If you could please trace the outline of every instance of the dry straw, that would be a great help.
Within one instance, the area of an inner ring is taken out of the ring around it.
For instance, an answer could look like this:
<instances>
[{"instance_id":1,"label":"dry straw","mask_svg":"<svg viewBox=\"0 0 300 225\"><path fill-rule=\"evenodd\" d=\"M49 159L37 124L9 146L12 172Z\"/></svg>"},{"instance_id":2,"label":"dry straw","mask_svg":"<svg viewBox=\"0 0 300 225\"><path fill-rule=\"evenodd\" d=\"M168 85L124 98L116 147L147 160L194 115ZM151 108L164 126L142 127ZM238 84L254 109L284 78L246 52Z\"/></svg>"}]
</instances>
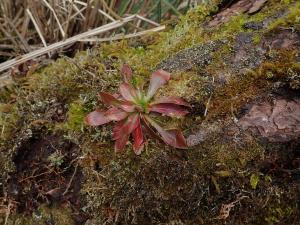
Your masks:
<instances>
[{"instance_id":1,"label":"dry straw","mask_svg":"<svg viewBox=\"0 0 300 225\"><path fill-rule=\"evenodd\" d=\"M173 14L179 15L178 7L182 10L182 5L189 7L188 1L180 0L160 0L156 1L148 0L13 0L0 0L0 62L4 61L0 66L0 73L17 65L46 54L50 55L54 52L61 51L77 42L87 42L91 43L98 42L117 40L136 37L147 34L151 32L157 32L162 30L166 27L160 25L159 19L168 17ZM76 45L76 49L81 45Z\"/></svg>"}]
</instances>

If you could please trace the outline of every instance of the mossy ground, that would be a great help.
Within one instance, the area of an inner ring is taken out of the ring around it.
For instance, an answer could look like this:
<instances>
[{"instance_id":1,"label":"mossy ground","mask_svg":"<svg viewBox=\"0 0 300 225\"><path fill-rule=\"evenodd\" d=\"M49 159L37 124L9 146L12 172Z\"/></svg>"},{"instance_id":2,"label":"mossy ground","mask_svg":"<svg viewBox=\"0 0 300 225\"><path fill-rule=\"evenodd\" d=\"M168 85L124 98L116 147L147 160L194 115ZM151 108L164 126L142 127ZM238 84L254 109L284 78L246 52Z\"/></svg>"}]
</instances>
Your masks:
<instances>
[{"instance_id":1,"label":"mossy ground","mask_svg":"<svg viewBox=\"0 0 300 225\"><path fill-rule=\"evenodd\" d=\"M280 171L285 168L286 163L281 163L276 173L271 172L265 165L274 157L273 147L246 133L226 131L226 127L234 123L243 106L280 88L290 89L299 93L299 44L287 50L275 49L264 52L253 52L253 48L268 43L269 38L284 29L292 28L299 33L299 19L300 5L295 1L284 1L274 0L268 2L260 12L251 16L244 14L235 16L228 22L216 28L206 28L204 25L217 10L217 6L221 1L201 6L189 12L174 29L164 33L151 35L134 41L125 41L103 44L100 48L79 53L72 59L66 57L37 72L17 81L14 86L1 90L0 119L1 142L0 149L1 158L0 163L3 207L7 206L9 199L5 197L7 176L16 169L12 159L31 138L46 136L50 134L59 134L64 139L76 144L81 151L77 159L85 178L81 192L86 204L81 211L91 216L85 225L109 224L297 224L300 218L298 198L300 193L298 177L290 176L287 180ZM150 73L172 57L171 64L178 65L178 54L184 55L183 51L193 52L197 57L187 55L186 60L196 58L186 70L181 67L173 73L169 84L159 91L159 95L176 95L184 98L193 105L192 113L184 119L172 120L163 120L166 127L180 127L187 136L198 130L204 122L212 125L217 123L220 129L212 133L206 141L187 150L175 150L153 141L147 143L141 156L135 156L130 143L123 154L114 154L111 136L112 125L95 128L86 127L83 122L84 115L98 107L105 107L97 99L98 91L116 92L121 80L119 69L124 61L134 69L135 82L147 84ZM28 217L11 211L8 224L44 224L50 216L56 224L73 224L71 206L66 205L54 206L49 204L45 206L48 213L41 213L38 222L33 218L38 210ZM277 145L277 151L284 156L284 151L291 150L295 159L298 157L298 148L285 145ZM232 203L229 218L220 218L221 206ZM265 22L261 29L249 29L245 24L250 22L255 23ZM241 33L246 35L242 42L246 47L241 50L237 38ZM243 51L247 54L237 59L236 64L232 60ZM212 48L212 41L220 44L217 49ZM249 182L255 175L257 184ZM275 16L279 11L284 11L283 15ZM197 61L200 56L208 60ZM207 108L207 116L203 115ZM201 50L189 51L194 48Z\"/></svg>"}]
</instances>

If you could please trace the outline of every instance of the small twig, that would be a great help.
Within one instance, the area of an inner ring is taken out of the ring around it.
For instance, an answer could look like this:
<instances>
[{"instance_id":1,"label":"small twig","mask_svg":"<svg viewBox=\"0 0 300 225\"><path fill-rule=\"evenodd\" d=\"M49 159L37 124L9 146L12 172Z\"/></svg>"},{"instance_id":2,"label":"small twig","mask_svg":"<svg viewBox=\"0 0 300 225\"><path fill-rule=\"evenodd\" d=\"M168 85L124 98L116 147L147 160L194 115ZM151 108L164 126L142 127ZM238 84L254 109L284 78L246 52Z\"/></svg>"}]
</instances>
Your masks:
<instances>
[{"instance_id":1,"label":"small twig","mask_svg":"<svg viewBox=\"0 0 300 225\"><path fill-rule=\"evenodd\" d=\"M58 42L48 46L29 53L24 55L19 58L12 59L0 64L0 72L4 71L12 67L20 64L50 52L66 46L74 43L80 40L106 32L120 27L136 18L136 15L132 15L122 19L102 26L74 36L67 39L63 41Z\"/></svg>"},{"instance_id":2,"label":"small twig","mask_svg":"<svg viewBox=\"0 0 300 225\"><path fill-rule=\"evenodd\" d=\"M73 4L73 8L75 9L77 16L79 14L83 20L86 20L85 16L82 14L81 9L78 8L77 5Z\"/></svg>"},{"instance_id":3,"label":"small twig","mask_svg":"<svg viewBox=\"0 0 300 225\"><path fill-rule=\"evenodd\" d=\"M12 22L8 19L7 18L7 23L11 26L14 31L19 38L24 47L25 51L30 52L32 50L31 47L30 47L25 39L21 34L13 23L14 22Z\"/></svg>"},{"instance_id":4,"label":"small twig","mask_svg":"<svg viewBox=\"0 0 300 225\"><path fill-rule=\"evenodd\" d=\"M155 22L140 15L137 15L136 17L146 22L155 26L160 26L160 24Z\"/></svg>"},{"instance_id":5,"label":"small twig","mask_svg":"<svg viewBox=\"0 0 300 225\"><path fill-rule=\"evenodd\" d=\"M94 78L97 76L93 73L80 66L72 59L68 57L64 56L61 56L64 58L68 61L74 65L80 70L82 70L93 77Z\"/></svg>"},{"instance_id":6,"label":"small twig","mask_svg":"<svg viewBox=\"0 0 300 225\"><path fill-rule=\"evenodd\" d=\"M98 8L98 12L109 19L109 20L113 22L113 21L117 21L115 19L105 12L103 10L99 9ZM87 3L80 1L76 0L73 2L86 7L89 5ZM93 9L96 7L92 6L90 7Z\"/></svg>"},{"instance_id":7,"label":"small twig","mask_svg":"<svg viewBox=\"0 0 300 225\"><path fill-rule=\"evenodd\" d=\"M70 19L71 20L75 18L75 16L76 18L78 14L82 14L83 11L86 10L87 6L86 6L82 8L71 16ZM63 27L67 22L68 21L64 22L62 24ZM86 20L85 16L84 19L85 20ZM55 32L57 29L56 27Z\"/></svg>"},{"instance_id":8,"label":"small twig","mask_svg":"<svg viewBox=\"0 0 300 225\"><path fill-rule=\"evenodd\" d=\"M140 18L137 22L136 26L139 27L141 26L142 20ZM137 31L137 29L135 29L134 32L135 34Z\"/></svg>"},{"instance_id":9,"label":"small twig","mask_svg":"<svg viewBox=\"0 0 300 225\"><path fill-rule=\"evenodd\" d=\"M52 11L54 17L58 25L63 38L65 37L65 33L59 20L55 11L51 5L45 0L42 0L45 4L50 10L51 11Z\"/></svg>"},{"instance_id":10,"label":"small twig","mask_svg":"<svg viewBox=\"0 0 300 225\"><path fill-rule=\"evenodd\" d=\"M1 133L1 137L3 137L5 128L5 125L2 125Z\"/></svg>"},{"instance_id":11,"label":"small twig","mask_svg":"<svg viewBox=\"0 0 300 225\"><path fill-rule=\"evenodd\" d=\"M210 96L207 102L206 107L204 114L204 117L206 117L208 112L209 105L213 94L213 92L211 92ZM214 82L214 78L213 76L212 85Z\"/></svg>"},{"instance_id":12,"label":"small twig","mask_svg":"<svg viewBox=\"0 0 300 225\"><path fill-rule=\"evenodd\" d=\"M111 14L111 15L116 16L114 17L120 20L123 18L120 16L109 7L105 1L106 0L100 0L102 3L105 9L106 8ZM129 22L128 25L132 27L137 29L137 30L141 31L142 29Z\"/></svg>"},{"instance_id":13,"label":"small twig","mask_svg":"<svg viewBox=\"0 0 300 225\"><path fill-rule=\"evenodd\" d=\"M69 182L65 191L63 192L63 196L68 192L71 186L73 180L77 172L78 167L78 163L77 163L71 178Z\"/></svg>"},{"instance_id":14,"label":"small twig","mask_svg":"<svg viewBox=\"0 0 300 225\"><path fill-rule=\"evenodd\" d=\"M20 179L20 183L26 181L26 180L38 177L42 176L46 174L52 173L54 171L47 171L45 172L34 176L30 176L25 178L21 180Z\"/></svg>"},{"instance_id":15,"label":"small twig","mask_svg":"<svg viewBox=\"0 0 300 225\"><path fill-rule=\"evenodd\" d=\"M0 30L12 43L16 46L19 44L16 42L14 37L9 33L7 31L2 25L0 22Z\"/></svg>"},{"instance_id":16,"label":"small twig","mask_svg":"<svg viewBox=\"0 0 300 225\"><path fill-rule=\"evenodd\" d=\"M10 200L9 201L6 212L5 220L4 225L7 225L9 216L10 216L11 208L12 204Z\"/></svg>"},{"instance_id":17,"label":"small twig","mask_svg":"<svg viewBox=\"0 0 300 225\"><path fill-rule=\"evenodd\" d=\"M157 32L165 29L165 25L157 27L154 28L139 32L126 35L123 34L123 33L115 35L114 37L100 38L85 38L79 41L86 42L99 42L114 41L116 40L127 39L142 36L148 34L152 32Z\"/></svg>"},{"instance_id":18,"label":"small twig","mask_svg":"<svg viewBox=\"0 0 300 225\"><path fill-rule=\"evenodd\" d=\"M47 48L47 44L39 27L30 10L28 9L26 9L26 11L34 25L35 28L45 48L46 46ZM48 52L49 58L50 56L50 52Z\"/></svg>"},{"instance_id":19,"label":"small twig","mask_svg":"<svg viewBox=\"0 0 300 225\"><path fill-rule=\"evenodd\" d=\"M235 207L236 203L240 202L241 200L245 198L250 198L247 196L242 196L238 198L234 201L230 203L226 204L222 204L220 211L220 215L217 217L213 219L220 219L224 220L228 218L230 214L231 209L234 207Z\"/></svg>"},{"instance_id":20,"label":"small twig","mask_svg":"<svg viewBox=\"0 0 300 225\"><path fill-rule=\"evenodd\" d=\"M74 5L73 1L68 0L70 1L69 2L71 5L72 6L68 8L67 14L67 18L66 23L67 21L65 28L64 26L65 32L66 33L68 33L69 28L71 19L70 20L72 13L73 9L73 5ZM64 41L65 39L67 37L64 37Z\"/></svg>"}]
</instances>

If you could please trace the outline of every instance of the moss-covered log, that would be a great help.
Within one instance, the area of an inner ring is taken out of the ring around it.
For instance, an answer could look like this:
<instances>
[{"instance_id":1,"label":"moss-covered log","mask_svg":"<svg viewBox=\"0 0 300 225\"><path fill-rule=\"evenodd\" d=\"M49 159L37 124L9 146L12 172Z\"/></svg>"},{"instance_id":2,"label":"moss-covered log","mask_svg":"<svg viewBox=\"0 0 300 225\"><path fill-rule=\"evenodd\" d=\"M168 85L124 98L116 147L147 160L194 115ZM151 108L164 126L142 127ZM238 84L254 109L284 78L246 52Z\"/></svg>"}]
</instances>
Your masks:
<instances>
[{"instance_id":1,"label":"moss-covered log","mask_svg":"<svg viewBox=\"0 0 300 225\"><path fill-rule=\"evenodd\" d=\"M65 57L46 67L24 77L14 77L14 83L0 90L0 180L0 223L13 224L81 224L89 225L108 224L287 224L299 224L300 218L299 200L300 192L300 96L300 3L295 0L240 0L236 1L211 1L192 10L167 32L147 36L136 40L115 42L78 54L72 59ZM122 79L118 68L125 62L133 68L136 83L147 83L152 71L161 68L172 73L170 83L158 92L160 96L176 95L183 98L192 105L191 113L183 119L160 119L166 128L180 127L184 132L190 147L186 150L176 150L149 139L142 154L138 157L131 151L132 147L129 142L126 151L121 154L114 153L111 135L112 125L94 128L84 126L83 119L87 113L98 107L105 107L97 98L98 91L115 92Z\"/></svg>"}]
</instances>

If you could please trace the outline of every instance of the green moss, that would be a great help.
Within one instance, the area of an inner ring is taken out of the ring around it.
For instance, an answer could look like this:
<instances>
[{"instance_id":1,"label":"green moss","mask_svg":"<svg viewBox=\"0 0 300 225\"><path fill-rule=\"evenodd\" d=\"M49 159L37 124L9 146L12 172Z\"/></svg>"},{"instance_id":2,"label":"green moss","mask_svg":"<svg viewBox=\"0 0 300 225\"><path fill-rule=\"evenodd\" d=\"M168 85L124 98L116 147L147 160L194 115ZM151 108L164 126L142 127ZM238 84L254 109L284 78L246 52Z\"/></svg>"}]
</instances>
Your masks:
<instances>
[{"instance_id":1,"label":"green moss","mask_svg":"<svg viewBox=\"0 0 300 225\"><path fill-rule=\"evenodd\" d=\"M7 140L5 139L9 138L16 126L17 122L19 118L17 109L16 105L12 104L4 104L0 103L0 141Z\"/></svg>"},{"instance_id":2,"label":"green moss","mask_svg":"<svg viewBox=\"0 0 300 225\"><path fill-rule=\"evenodd\" d=\"M208 114L208 118L211 119L220 116L226 116L230 115L234 116L240 108L241 106L255 98L258 95L262 93L270 87L271 83L268 83L267 79L255 72L253 73L251 72L241 77L234 78L227 83L224 87L220 87L216 88L212 99L209 108L210 113Z\"/></svg>"},{"instance_id":3,"label":"green moss","mask_svg":"<svg viewBox=\"0 0 300 225\"><path fill-rule=\"evenodd\" d=\"M288 14L283 17L279 19L275 20L271 23L269 24L268 28L268 32L270 32L274 30L279 27L286 27L293 26L291 27L299 26L300 22L300 3L298 2L294 4L290 4L290 5L288 8Z\"/></svg>"},{"instance_id":4,"label":"green moss","mask_svg":"<svg viewBox=\"0 0 300 225\"><path fill-rule=\"evenodd\" d=\"M87 115L88 111L85 107L84 104L81 100L77 100L77 101L72 102L69 107L69 109L67 115L67 121L64 126L65 126L64 129L72 131L79 131L83 129L83 125L84 117Z\"/></svg>"},{"instance_id":5,"label":"green moss","mask_svg":"<svg viewBox=\"0 0 300 225\"><path fill-rule=\"evenodd\" d=\"M253 44L257 45L260 44L261 40L261 34L257 33L255 33L255 36L254 34L252 40L253 38Z\"/></svg>"},{"instance_id":6,"label":"green moss","mask_svg":"<svg viewBox=\"0 0 300 225\"><path fill-rule=\"evenodd\" d=\"M274 54L275 59L272 61L266 61L262 63L258 70L258 73L269 80L275 82L279 82L278 81L283 85L287 84L291 89L295 89L295 90L300 88L300 70L299 63L295 63L295 57L297 57L297 51L286 50L282 50L275 53Z\"/></svg>"},{"instance_id":7,"label":"green moss","mask_svg":"<svg viewBox=\"0 0 300 225\"><path fill-rule=\"evenodd\" d=\"M288 218L292 215L294 211L291 207L287 206L288 207L284 206L281 207L279 206L275 207L269 207L268 210L268 215L265 219L266 222L271 225L272 224L278 224L282 222Z\"/></svg>"},{"instance_id":8,"label":"green moss","mask_svg":"<svg viewBox=\"0 0 300 225\"><path fill-rule=\"evenodd\" d=\"M198 102L198 103L203 101L205 99L210 95L210 88L212 83L211 79L207 76L203 76L196 74L198 72L192 71L190 72L178 73L174 73L172 74L172 78L167 85L160 90L158 94L158 96L162 95L169 96L176 96L181 97L192 103Z\"/></svg>"},{"instance_id":9,"label":"green moss","mask_svg":"<svg viewBox=\"0 0 300 225\"><path fill-rule=\"evenodd\" d=\"M215 28L207 28L202 25L216 9L221 0L209 4L204 4L189 12L180 22L174 30L152 35L132 45L131 41L123 41L104 44L96 51L81 52L73 59L65 58L44 69L26 78L27 82L19 90L16 105L9 105L10 110L0 115L0 123L13 129L16 125L17 118L21 117L19 129L42 132L47 123L56 127L50 132L59 132L78 145L81 151L80 164L83 168L85 180L82 192L89 202L85 208L96 224L103 222L113 215L123 223L134 224L142 224L146 221L158 221L167 224L177 220L185 224L208 224L218 215L221 205L234 201L236 191L243 189L244 193L254 198L249 199L230 211L232 223L248 224L254 220L259 209L256 202L266 202L270 198L285 200L274 191L272 182L267 182L271 190L261 192L265 185L262 178L254 191L249 184L249 176L259 170L265 149L256 139L241 134L233 137L220 135L218 129L232 125L232 119L242 106L251 101L261 94L271 90L275 82L293 83L293 87L298 87L300 63L294 63L296 51L282 52L274 51L269 61L265 61L259 68L242 73L231 70L223 58L234 53L232 49L236 42L235 36L243 31L252 34L254 44L260 43L264 29L256 31L244 28L245 23L250 21L261 22L280 9L287 7L277 1L267 1L273 8L265 7L259 12L251 16L242 14L234 16L227 22ZM148 83L151 72L164 60L184 49L219 39L223 41L221 47L213 52L210 65L196 66L186 72L174 72L169 83L160 90L159 96L180 96L195 106L196 112L183 119L160 119L165 127L183 127L186 135L198 130L200 125L207 122L207 130L213 130L208 140L188 150L175 150L155 141L147 141L142 156L135 156L129 143L123 154L115 154L111 137L112 125L97 127L83 126L83 119L87 113L97 108L106 108L97 99L98 91L116 92L122 79L119 72L120 65L125 62L133 68L137 83ZM36 218L16 219L19 224L37 224L51 217L63 224L73 224L68 221L70 212L40 209L38 216L43 215L37 223ZM266 206L268 212L261 215L263 222L280 222L290 215L289 210L281 212L285 205L272 204ZM200 108L201 104L208 108L208 115L204 118L199 118L202 112ZM21 131L15 134L22 140L24 134ZM294 23L296 19L294 14L289 23ZM62 110L62 114L58 119L57 114ZM225 222L216 220L217 225ZM2 160L11 161L3 156ZM149 47L147 40L152 41ZM0 108L7 105L8 100ZM8 139L9 135L5 135L4 139ZM46 123L39 124L44 119ZM263 195L268 191L268 196Z\"/></svg>"}]
</instances>

